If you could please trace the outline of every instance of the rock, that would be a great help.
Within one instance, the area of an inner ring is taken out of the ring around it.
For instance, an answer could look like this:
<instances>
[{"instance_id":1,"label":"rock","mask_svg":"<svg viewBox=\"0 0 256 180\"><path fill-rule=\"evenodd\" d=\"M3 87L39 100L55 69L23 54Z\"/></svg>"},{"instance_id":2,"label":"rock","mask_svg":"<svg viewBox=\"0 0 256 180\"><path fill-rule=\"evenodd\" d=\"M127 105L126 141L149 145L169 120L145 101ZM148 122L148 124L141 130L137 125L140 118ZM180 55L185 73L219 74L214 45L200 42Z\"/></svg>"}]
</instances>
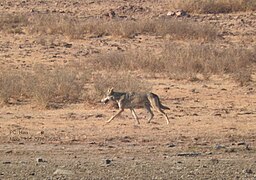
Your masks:
<instances>
[{"instance_id":1,"label":"rock","mask_svg":"<svg viewBox=\"0 0 256 180\"><path fill-rule=\"evenodd\" d=\"M245 142L240 142L236 144L239 146L243 145L247 145L246 144Z\"/></svg>"},{"instance_id":2,"label":"rock","mask_svg":"<svg viewBox=\"0 0 256 180\"><path fill-rule=\"evenodd\" d=\"M222 114L220 113L213 113L213 116L222 116Z\"/></svg>"},{"instance_id":3,"label":"rock","mask_svg":"<svg viewBox=\"0 0 256 180\"><path fill-rule=\"evenodd\" d=\"M223 145L217 145L216 144L215 149L219 150L220 149L227 148Z\"/></svg>"},{"instance_id":4,"label":"rock","mask_svg":"<svg viewBox=\"0 0 256 180\"><path fill-rule=\"evenodd\" d=\"M65 43L62 45L66 48L71 48L72 46L72 44L70 43Z\"/></svg>"},{"instance_id":5,"label":"rock","mask_svg":"<svg viewBox=\"0 0 256 180\"><path fill-rule=\"evenodd\" d=\"M249 174L252 174L254 172L250 169L245 169L244 168L243 173Z\"/></svg>"},{"instance_id":6,"label":"rock","mask_svg":"<svg viewBox=\"0 0 256 180\"><path fill-rule=\"evenodd\" d=\"M117 16L116 12L112 9L110 9L110 10L104 13L103 12L103 17L106 17L111 18L111 19L116 17Z\"/></svg>"},{"instance_id":7,"label":"rock","mask_svg":"<svg viewBox=\"0 0 256 180\"><path fill-rule=\"evenodd\" d=\"M8 150L4 153L9 154L13 152L13 150Z\"/></svg>"},{"instance_id":8,"label":"rock","mask_svg":"<svg viewBox=\"0 0 256 180\"><path fill-rule=\"evenodd\" d=\"M11 161L3 161L3 164L11 164Z\"/></svg>"},{"instance_id":9,"label":"rock","mask_svg":"<svg viewBox=\"0 0 256 180\"><path fill-rule=\"evenodd\" d=\"M35 134L39 135L43 135L44 133L44 131L39 131Z\"/></svg>"},{"instance_id":10,"label":"rock","mask_svg":"<svg viewBox=\"0 0 256 180\"><path fill-rule=\"evenodd\" d=\"M35 174L35 172L31 172L30 174L29 172L29 175L34 176Z\"/></svg>"},{"instance_id":11,"label":"rock","mask_svg":"<svg viewBox=\"0 0 256 180\"><path fill-rule=\"evenodd\" d=\"M185 156L192 157L201 155L201 153L195 152L190 152L186 153L178 153L177 156Z\"/></svg>"},{"instance_id":12,"label":"rock","mask_svg":"<svg viewBox=\"0 0 256 180\"><path fill-rule=\"evenodd\" d=\"M43 162L47 162L47 161L40 157L36 159L36 162L39 163Z\"/></svg>"},{"instance_id":13,"label":"rock","mask_svg":"<svg viewBox=\"0 0 256 180\"><path fill-rule=\"evenodd\" d=\"M181 9L182 10L177 10L175 14L176 14L177 17L183 17L188 15L187 12Z\"/></svg>"},{"instance_id":14,"label":"rock","mask_svg":"<svg viewBox=\"0 0 256 180\"><path fill-rule=\"evenodd\" d=\"M113 161L109 159L105 159L103 163L105 164L103 165L110 165L112 162Z\"/></svg>"},{"instance_id":15,"label":"rock","mask_svg":"<svg viewBox=\"0 0 256 180\"><path fill-rule=\"evenodd\" d=\"M111 9L110 10L108 14L110 18L114 18L116 15L115 11Z\"/></svg>"},{"instance_id":16,"label":"rock","mask_svg":"<svg viewBox=\"0 0 256 180\"><path fill-rule=\"evenodd\" d=\"M70 175L74 174L72 171L68 170L60 169L56 169L58 170L54 170L56 171L52 174L55 175Z\"/></svg>"},{"instance_id":17,"label":"rock","mask_svg":"<svg viewBox=\"0 0 256 180\"><path fill-rule=\"evenodd\" d=\"M226 149L225 152L232 153L236 152L236 149L234 148L228 148L230 149Z\"/></svg>"},{"instance_id":18,"label":"rock","mask_svg":"<svg viewBox=\"0 0 256 180\"><path fill-rule=\"evenodd\" d=\"M215 164L219 163L219 160L215 158L211 159L211 161L214 165Z\"/></svg>"},{"instance_id":19,"label":"rock","mask_svg":"<svg viewBox=\"0 0 256 180\"><path fill-rule=\"evenodd\" d=\"M246 144L245 149L247 150L251 150L250 146L248 145L250 144Z\"/></svg>"},{"instance_id":20,"label":"rock","mask_svg":"<svg viewBox=\"0 0 256 180\"><path fill-rule=\"evenodd\" d=\"M170 16L175 16L177 14L175 12L171 11L170 11L165 15Z\"/></svg>"},{"instance_id":21,"label":"rock","mask_svg":"<svg viewBox=\"0 0 256 180\"><path fill-rule=\"evenodd\" d=\"M166 145L168 146L166 147L175 147L177 145L170 143Z\"/></svg>"},{"instance_id":22,"label":"rock","mask_svg":"<svg viewBox=\"0 0 256 180\"><path fill-rule=\"evenodd\" d=\"M170 11L165 15L169 16L182 17L190 17L190 15L185 11L181 9L174 11Z\"/></svg>"},{"instance_id":23,"label":"rock","mask_svg":"<svg viewBox=\"0 0 256 180\"><path fill-rule=\"evenodd\" d=\"M200 92L196 89L192 89L191 92L195 93L199 93Z\"/></svg>"},{"instance_id":24,"label":"rock","mask_svg":"<svg viewBox=\"0 0 256 180\"><path fill-rule=\"evenodd\" d=\"M94 117L97 118L102 118L103 116L103 114L98 114Z\"/></svg>"}]
</instances>

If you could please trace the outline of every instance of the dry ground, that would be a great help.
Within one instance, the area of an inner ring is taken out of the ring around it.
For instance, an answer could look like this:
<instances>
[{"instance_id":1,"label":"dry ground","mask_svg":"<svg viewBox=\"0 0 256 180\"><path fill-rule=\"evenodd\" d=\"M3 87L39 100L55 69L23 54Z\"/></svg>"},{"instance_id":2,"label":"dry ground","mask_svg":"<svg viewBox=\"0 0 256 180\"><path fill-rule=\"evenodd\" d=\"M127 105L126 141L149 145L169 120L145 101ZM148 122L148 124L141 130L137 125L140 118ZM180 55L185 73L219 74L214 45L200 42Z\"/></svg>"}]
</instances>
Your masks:
<instances>
[{"instance_id":1,"label":"dry ground","mask_svg":"<svg viewBox=\"0 0 256 180\"><path fill-rule=\"evenodd\" d=\"M117 109L97 103L84 103L68 104L58 109L40 109L32 103L10 104L4 105L0 110L0 179L256 179L256 104L255 73L253 73L252 80L247 86L241 86L228 76L212 76L203 81L174 80L166 76L140 76L152 84L152 91L159 94L163 103L172 109L167 112L170 118L170 124L166 125L165 119L156 112L151 124L146 123L146 112L142 109L137 110L142 125L135 125L134 120L129 111L125 111L121 116L106 125L106 121ZM31 71L34 65L38 63L53 67L71 62L80 62L97 54L102 54L116 50L124 51L142 47L150 49L158 48L166 39L155 36L142 35L131 38L125 38L108 36L98 37L85 36L81 39L74 39L59 35L43 35L24 33L9 33L5 31L0 31L0 68L23 69ZM0 1L0 11L6 13L44 13L49 12L65 14L76 17L102 16L112 8L120 15L132 16L138 18L161 16L169 10L168 1L164 0L154 1L121 1L117 0L106 1L94 0L78 2L74 1L5 1ZM243 47L256 47L256 12L242 12L242 13L207 15L192 14L190 18L196 21L206 21L220 28L222 39L219 43L225 46L232 44L237 44ZM66 44L72 44L71 48Z\"/></svg>"}]
</instances>

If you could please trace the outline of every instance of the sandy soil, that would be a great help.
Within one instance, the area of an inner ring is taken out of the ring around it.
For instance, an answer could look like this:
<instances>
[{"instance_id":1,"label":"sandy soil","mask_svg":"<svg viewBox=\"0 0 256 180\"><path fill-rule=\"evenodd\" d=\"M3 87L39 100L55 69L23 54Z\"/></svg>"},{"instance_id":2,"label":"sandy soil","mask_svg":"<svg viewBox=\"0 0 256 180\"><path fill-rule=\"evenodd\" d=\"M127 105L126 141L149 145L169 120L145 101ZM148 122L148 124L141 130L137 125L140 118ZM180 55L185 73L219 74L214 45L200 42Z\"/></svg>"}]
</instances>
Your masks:
<instances>
[{"instance_id":1,"label":"sandy soil","mask_svg":"<svg viewBox=\"0 0 256 180\"><path fill-rule=\"evenodd\" d=\"M212 76L209 80L192 82L188 81L178 81L167 78L152 78L147 79L153 86L153 92L159 94L163 103L172 109L167 112L171 122L167 126L164 117L156 112L151 124L146 123L146 112L142 109L137 110L142 125L135 125L133 117L128 110L119 117L109 124L105 124L106 120L117 111L114 108L100 104L90 105L86 103L68 105L60 109L40 110L32 104L18 105L6 105L0 109L0 179L256 179L256 104L255 77L249 86L241 87L229 78ZM164 41L156 37L146 37L142 36L129 39L107 37L97 38L87 38L80 40L72 40L61 37L48 37L47 42L55 41L55 47L43 46L39 43L42 39L40 36L23 34L10 34L0 31L0 68L24 68L29 70L36 63L41 63L49 65L64 64L70 61L80 61L95 54L113 50L118 47L124 50L144 46L152 48L156 47ZM163 0L153 1L126 1L116 0L106 1L94 0L78 2L74 1L5 1L1 2L0 11L5 12L53 12L64 13L80 17L99 16L112 9L121 15L132 16L136 18L153 17L165 14L168 10L168 2ZM256 12L242 13L219 15L192 15L191 17L198 21L207 21L221 28L224 39L222 43L238 43L243 46L256 46ZM71 43L73 48L66 48L64 43ZM137 8L128 8L135 4Z\"/></svg>"}]
</instances>

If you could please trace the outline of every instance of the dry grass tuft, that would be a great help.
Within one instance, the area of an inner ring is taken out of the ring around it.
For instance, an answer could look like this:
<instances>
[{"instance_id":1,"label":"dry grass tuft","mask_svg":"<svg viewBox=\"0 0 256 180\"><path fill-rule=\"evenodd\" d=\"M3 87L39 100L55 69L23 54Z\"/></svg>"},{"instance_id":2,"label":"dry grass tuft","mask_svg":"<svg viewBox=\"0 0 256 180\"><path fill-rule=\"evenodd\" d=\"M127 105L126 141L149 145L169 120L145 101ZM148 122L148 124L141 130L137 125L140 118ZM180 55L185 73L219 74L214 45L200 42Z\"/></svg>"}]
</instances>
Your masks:
<instances>
[{"instance_id":1,"label":"dry grass tuft","mask_svg":"<svg viewBox=\"0 0 256 180\"><path fill-rule=\"evenodd\" d=\"M22 96L23 92L23 87L25 80L24 72L23 74L21 71L17 71L11 70L13 71L1 71L0 74L0 104L8 104L11 98L19 100L18 99Z\"/></svg>"},{"instance_id":2,"label":"dry grass tuft","mask_svg":"<svg viewBox=\"0 0 256 180\"><path fill-rule=\"evenodd\" d=\"M27 26L29 22L27 16L24 14L10 14L0 13L0 31L4 31L10 33L19 33L17 34L23 33L23 28Z\"/></svg>"},{"instance_id":3,"label":"dry grass tuft","mask_svg":"<svg viewBox=\"0 0 256 180\"><path fill-rule=\"evenodd\" d=\"M219 45L209 44L203 44L191 43L186 45L177 43L167 43L165 47L163 47L162 52L157 55L145 50L138 50L130 52L113 52L106 55L100 55L93 60L94 66L99 68L100 70L109 69L113 71L139 71L152 74L157 73L164 74L176 79L196 77L197 74L202 74L206 78L214 74L222 75L223 74L236 74L239 72L247 70L253 61L256 53L256 50L252 50L235 46L227 47L220 47Z\"/></svg>"},{"instance_id":4,"label":"dry grass tuft","mask_svg":"<svg viewBox=\"0 0 256 180\"><path fill-rule=\"evenodd\" d=\"M28 100L33 100L39 107L44 108L51 107L51 105L67 103L75 103L81 100L83 91L84 85L88 80L88 75L86 71L80 72L74 67L55 67L54 69L50 70L45 67L46 66L39 66L35 67L34 72L16 71L5 71L0 73L0 101L3 105L9 103L11 98L17 101L21 99L21 97L25 98Z\"/></svg>"},{"instance_id":5,"label":"dry grass tuft","mask_svg":"<svg viewBox=\"0 0 256 180\"><path fill-rule=\"evenodd\" d=\"M159 36L164 36L169 35L173 39L182 40L197 39L207 41L212 41L217 39L218 37L218 30L210 24L202 23L195 22L188 19L181 19L183 20L167 18L166 19L162 19L150 20L144 22L140 22L140 23L142 27L142 31L143 33L147 33Z\"/></svg>"},{"instance_id":6,"label":"dry grass tuft","mask_svg":"<svg viewBox=\"0 0 256 180\"><path fill-rule=\"evenodd\" d=\"M44 34L65 36L74 39L81 39L87 36L93 36L98 37L107 35L114 36L119 36L125 38L132 38L137 35L142 34L161 36L169 35L174 39L192 39L209 40L211 41L217 39L218 35L218 30L210 25L208 24L200 23L185 19L181 20L168 18L137 20L116 19L108 20L94 18L86 19L78 19L61 14L35 14L31 16L24 14L0 14L0 29L9 33L22 33L27 32L35 34L44 35Z\"/></svg>"},{"instance_id":7,"label":"dry grass tuft","mask_svg":"<svg viewBox=\"0 0 256 180\"><path fill-rule=\"evenodd\" d=\"M177 74L182 73L194 74L199 73L207 75L208 74L231 74L235 73L239 70L246 69L250 65L253 60L253 52L250 50L245 48L233 46L229 47L220 47L219 45L207 44L197 44L193 43L186 46L180 46L176 44L170 43L172 44L167 44L164 50L164 56L161 57L166 60L162 62L168 62L169 60L168 71L171 73Z\"/></svg>"},{"instance_id":8,"label":"dry grass tuft","mask_svg":"<svg viewBox=\"0 0 256 180\"><path fill-rule=\"evenodd\" d=\"M97 18L83 20L79 20L61 15L57 15L46 14L34 16L31 21L30 30L31 33L59 35L69 36L70 38L79 39L83 38L87 35L91 36L100 37L105 35L118 36L126 38L131 38L139 34L144 34L162 36L169 35L175 39L194 39L213 40L217 39L218 35L218 31L210 25L187 20L180 20L168 18L157 19L137 20L138 21L130 20L115 20L115 19L107 21L103 19L95 19Z\"/></svg>"},{"instance_id":9,"label":"dry grass tuft","mask_svg":"<svg viewBox=\"0 0 256 180\"><path fill-rule=\"evenodd\" d=\"M228 13L242 11L252 11L256 10L256 1L254 0L172 0L170 3L171 8L178 9L176 8L185 10L189 12L198 13Z\"/></svg>"},{"instance_id":10,"label":"dry grass tuft","mask_svg":"<svg viewBox=\"0 0 256 180\"><path fill-rule=\"evenodd\" d=\"M46 34L55 35L61 35L68 36L75 39L82 38L84 34L82 33L84 33L82 29L84 25L80 25L80 23L73 18L71 18L67 16L59 14L39 14L33 16L30 21L30 25L29 29L30 33Z\"/></svg>"},{"instance_id":11,"label":"dry grass tuft","mask_svg":"<svg viewBox=\"0 0 256 180\"><path fill-rule=\"evenodd\" d=\"M33 80L28 82L30 86L32 96L36 103L37 104L43 107L47 107L51 104L56 103L75 103L79 101L82 95L83 87L87 80L86 76L83 74L79 74L75 68L57 67L52 70L48 70L41 67L35 69L33 77Z\"/></svg>"}]
</instances>

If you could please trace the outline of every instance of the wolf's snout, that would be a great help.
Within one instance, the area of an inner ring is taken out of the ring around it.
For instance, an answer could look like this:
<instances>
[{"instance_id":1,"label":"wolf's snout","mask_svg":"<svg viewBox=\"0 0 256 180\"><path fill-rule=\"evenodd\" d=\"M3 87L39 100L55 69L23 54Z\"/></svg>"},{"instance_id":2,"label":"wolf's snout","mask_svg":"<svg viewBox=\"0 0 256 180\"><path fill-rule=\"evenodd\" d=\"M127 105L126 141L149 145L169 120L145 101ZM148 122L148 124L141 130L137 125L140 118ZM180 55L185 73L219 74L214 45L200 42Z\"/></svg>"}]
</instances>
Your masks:
<instances>
[{"instance_id":1,"label":"wolf's snout","mask_svg":"<svg viewBox=\"0 0 256 180\"><path fill-rule=\"evenodd\" d=\"M108 99L102 99L101 102L105 104L110 100Z\"/></svg>"}]
</instances>

